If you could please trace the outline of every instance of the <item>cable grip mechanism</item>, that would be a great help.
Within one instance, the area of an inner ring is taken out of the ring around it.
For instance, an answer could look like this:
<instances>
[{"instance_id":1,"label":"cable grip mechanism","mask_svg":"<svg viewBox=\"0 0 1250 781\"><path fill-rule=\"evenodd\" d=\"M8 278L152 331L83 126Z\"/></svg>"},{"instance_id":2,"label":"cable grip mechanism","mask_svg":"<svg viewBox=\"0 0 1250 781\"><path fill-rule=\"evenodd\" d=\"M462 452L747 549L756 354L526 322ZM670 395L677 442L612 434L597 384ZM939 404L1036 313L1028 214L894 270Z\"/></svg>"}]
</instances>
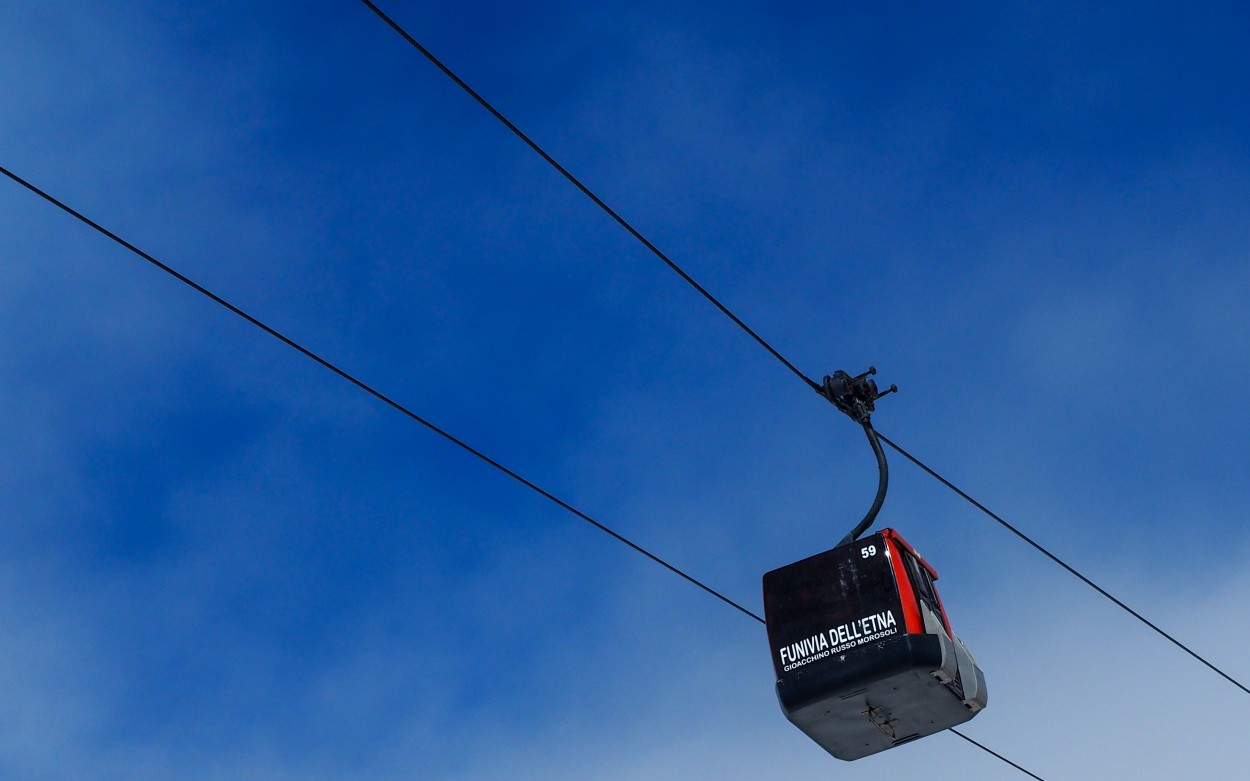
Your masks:
<instances>
[{"instance_id":1,"label":"cable grip mechanism","mask_svg":"<svg viewBox=\"0 0 1250 781\"><path fill-rule=\"evenodd\" d=\"M836 370L832 376L826 376L819 392L836 407L857 422L863 424L869 421L871 413L875 410L875 400L898 390L897 385L892 385L884 391L879 391L876 383L871 377L877 373L875 366L870 366L866 372L853 377L843 370Z\"/></svg>"},{"instance_id":2,"label":"cable grip mechanism","mask_svg":"<svg viewBox=\"0 0 1250 781\"><path fill-rule=\"evenodd\" d=\"M876 374L876 368L872 366L865 372L854 377L839 369L832 375L826 376L819 392L836 407L862 426L877 459L879 474L878 488L872 505L862 520L840 541L839 545L852 542L870 528L882 506L888 487L888 466L878 437L871 423L871 414L875 409L875 402L880 398L898 390L896 384L883 391L879 391L875 381L871 377Z\"/></svg>"}]
</instances>

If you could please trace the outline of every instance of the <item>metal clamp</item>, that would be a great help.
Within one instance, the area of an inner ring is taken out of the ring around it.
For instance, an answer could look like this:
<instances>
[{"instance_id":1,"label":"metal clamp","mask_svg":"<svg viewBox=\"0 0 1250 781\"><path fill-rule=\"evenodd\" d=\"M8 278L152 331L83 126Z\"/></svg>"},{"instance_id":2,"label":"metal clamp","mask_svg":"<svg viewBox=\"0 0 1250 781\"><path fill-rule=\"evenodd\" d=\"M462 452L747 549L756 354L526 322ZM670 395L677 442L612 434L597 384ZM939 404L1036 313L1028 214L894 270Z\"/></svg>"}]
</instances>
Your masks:
<instances>
[{"instance_id":1,"label":"metal clamp","mask_svg":"<svg viewBox=\"0 0 1250 781\"><path fill-rule=\"evenodd\" d=\"M825 377L820 393L836 407L857 422L862 424L869 421L871 413L875 410L875 400L898 390L897 385L892 385L884 391L879 391L876 382L869 378L878 372L873 365L866 372L853 377L843 370L836 370L833 375Z\"/></svg>"}]
</instances>

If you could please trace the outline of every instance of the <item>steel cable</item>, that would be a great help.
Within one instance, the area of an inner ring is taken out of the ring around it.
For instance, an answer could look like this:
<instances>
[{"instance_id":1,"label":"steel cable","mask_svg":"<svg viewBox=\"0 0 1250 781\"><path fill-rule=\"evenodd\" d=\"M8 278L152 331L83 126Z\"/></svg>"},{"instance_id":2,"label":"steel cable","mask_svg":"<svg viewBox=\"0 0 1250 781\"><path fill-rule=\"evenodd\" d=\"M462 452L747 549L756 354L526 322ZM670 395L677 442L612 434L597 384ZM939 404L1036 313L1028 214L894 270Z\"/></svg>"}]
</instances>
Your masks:
<instances>
[{"instance_id":1,"label":"steel cable","mask_svg":"<svg viewBox=\"0 0 1250 781\"><path fill-rule=\"evenodd\" d=\"M822 386L810 378L708 291L535 142L374 3L369 0L360 0L378 17L575 186L690 285L808 386L820 392ZM926 472L950 488L1084 583L1244 692L1250 695L1250 689L1107 592L1067 563L1023 534L882 435L882 440Z\"/></svg>"},{"instance_id":2,"label":"steel cable","mask_svg":"<svg viewBox=\"0 0 1250 781\"><path fill-rule=\"evenodd\" d=\"M14 173L4 166L0 166L0 173L131 252L165 273L345 380L548 500L740 612L761 624L765 623L762 617L613 530L585 513L419 415L400 403L198 283ZM985 751L1035 778L1039 778L1003 756L978 744L960 733L956 733Z\"/></svg>"}]
</instances>

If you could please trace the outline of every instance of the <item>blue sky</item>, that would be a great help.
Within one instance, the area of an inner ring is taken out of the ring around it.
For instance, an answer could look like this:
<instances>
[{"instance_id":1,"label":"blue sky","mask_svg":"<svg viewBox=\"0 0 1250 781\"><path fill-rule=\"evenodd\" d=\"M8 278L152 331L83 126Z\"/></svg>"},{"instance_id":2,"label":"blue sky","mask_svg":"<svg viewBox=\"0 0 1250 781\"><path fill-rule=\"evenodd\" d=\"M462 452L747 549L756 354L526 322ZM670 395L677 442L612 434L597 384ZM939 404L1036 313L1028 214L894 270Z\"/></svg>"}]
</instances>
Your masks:
<instances>
[{"instance_id":1,"label":"blue sky","mask_svg":"<svg viewBox=\"0 0 1250 781\"><path fill-rule=\"evenodd\" d=\"M1250 119L1246 12L1237 4L870 5L795 3L392 3L382 6L809 375L875 366L902 390L881 403L877 427L1243 682L1247 680L1250 459ZM808 772L898 776L918 770L972 780L1023 777L953 737L941 735L846 766L835 762L785 721L776 705L763 629L445 443L5 180L0 187L0 507L0 778L753 779ZM864 438L357 3L20 3L0 7L0 162L460 437L755 610L761 573L831 546L865 511L876 472ZM1084 588L897 456L882 522L897 528L935 564L952 622L986 669L991 704L965 731L1047 778L1235 778L1244 772L1250 700Z\"/></svg>"}]
</instances>

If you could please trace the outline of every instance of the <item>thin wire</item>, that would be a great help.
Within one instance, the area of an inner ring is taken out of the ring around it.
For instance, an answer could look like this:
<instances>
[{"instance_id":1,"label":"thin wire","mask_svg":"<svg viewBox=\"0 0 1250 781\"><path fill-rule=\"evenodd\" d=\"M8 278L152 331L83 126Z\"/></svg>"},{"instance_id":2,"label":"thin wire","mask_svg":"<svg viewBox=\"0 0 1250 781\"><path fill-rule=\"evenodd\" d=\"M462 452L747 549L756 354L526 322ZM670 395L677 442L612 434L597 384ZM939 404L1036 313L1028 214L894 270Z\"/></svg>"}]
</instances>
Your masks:
<instances>
[{"instance_id":1,"label":"thin wire","mask_svg":"<svg viewBox=\"0 0 1250 781\"><path fill-rule=\"evenodd\" d=\"M549 164L587 197L691 286L793 373L818 392L821 386L815 381L807 376L671 259L623 217L605 202L470 86L402 27L370 0L360 0L384 22Z\"/></svg>"},{"instance_id":2,"label":"thin wire","mask_svg":"<svg viewBox=\"0 0 1250 781\"><path fill-rule=\"evenodd\" d=\"M591 517L585 513L463 441L376 389L162 262L4 167L0 165L0 172L14 181L145 260L154 266L332 372L533 491L553 502L582 520L746 615L763 622L758 615Z\"/></svg>"},{"instance_id":3,"label":"thin wire","mask_svg":"<svg viewBox=\"0 0 1250 781\"><path fill-rule=\"evenodd\" d=\"M1035 774L1000 754L953 728L950 728L948 731L1015 768L1021 772L1039 781L1045 781L1041 777Z\"/></svg>"},{"instance_id":4,"label":"thin wire","mask_svg":"<svg viewBox=\"0 0 1250 781\"><path fill-rule=\"evenodd\" d=\"M820 391L821 386L802 372L666 255L471 87L370 0L360 0L376 15L560 173L625 229L784 365L813 389ZM1249 689L1110 594L983 506L894 443L881 435L881 439L925 471L953 490L1083 582L1237 687L1249 695Z\"/></svg>"},{"instance_id":5,"label":"thin wire","mask_svg":"<svg viewBox=\"0 0 1250 781\"><path fill-rule=\"evenodd\" d=\"M0 172L15 182L209 299L379 400L589 524L658 564L760 624L766 624L762 617L633 542L561 499L471 446L359 379L196 282L4 167L0 164ZM1039 778L1001 755L964 737L992 755L1035 778Z\"/></svg>"},{"instance_id":6,"label":"thin wire","mask_svg":"<svg viewBox=\"0 0 1250 781\"><path fill-rule=\"evenodd\" d=\"M907 451L878 432L878 437L892 448L1022 540L1088 586L1167 640L1244 692L1250 695L1250 689L1232 677L1098 585L1054 554L993 512Z\"/></svg>"}]
</instances>

